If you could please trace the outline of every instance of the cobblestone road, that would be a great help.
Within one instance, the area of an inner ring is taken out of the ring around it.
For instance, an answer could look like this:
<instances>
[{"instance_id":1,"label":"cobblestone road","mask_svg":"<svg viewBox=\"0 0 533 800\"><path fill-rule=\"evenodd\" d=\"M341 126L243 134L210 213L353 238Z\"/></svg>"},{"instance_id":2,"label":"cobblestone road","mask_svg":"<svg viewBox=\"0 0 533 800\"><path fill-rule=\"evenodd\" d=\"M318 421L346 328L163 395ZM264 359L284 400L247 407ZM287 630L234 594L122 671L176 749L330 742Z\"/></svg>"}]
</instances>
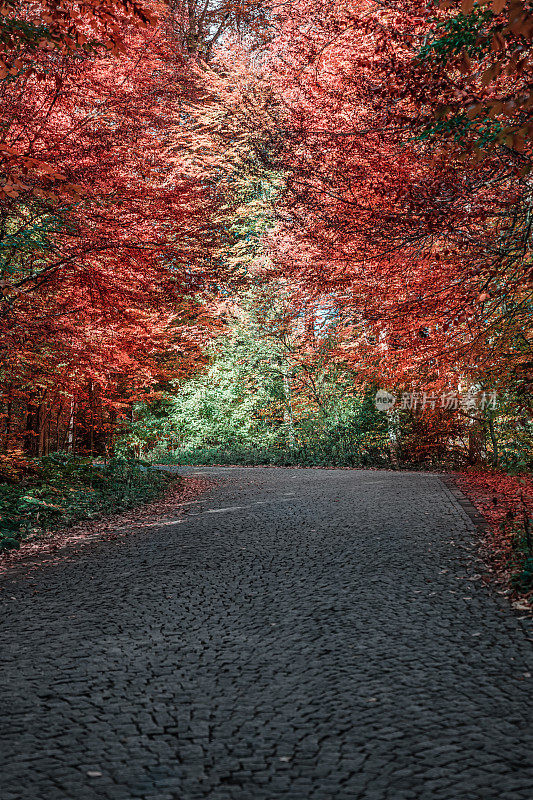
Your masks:
<instances>
[{"instance_id":1,"label":"cobblestone road","mask_svg":"<svg viewBox=\"0 0 533 800\"><path fill-rule=\"evenodd\" d=\"M368 471L245 469L201 469L188 472L213 475L221 482L180 518L118 540L89 545L75 558L65 558L32 571L18 566L3 584L1 707L2 800L137 800L277 800L528 800L532 797L530 691L531 685L530 634L514 613L493 598L480 580L472 549L472 524L437 476Z\"/></svg>"}]
</instances>

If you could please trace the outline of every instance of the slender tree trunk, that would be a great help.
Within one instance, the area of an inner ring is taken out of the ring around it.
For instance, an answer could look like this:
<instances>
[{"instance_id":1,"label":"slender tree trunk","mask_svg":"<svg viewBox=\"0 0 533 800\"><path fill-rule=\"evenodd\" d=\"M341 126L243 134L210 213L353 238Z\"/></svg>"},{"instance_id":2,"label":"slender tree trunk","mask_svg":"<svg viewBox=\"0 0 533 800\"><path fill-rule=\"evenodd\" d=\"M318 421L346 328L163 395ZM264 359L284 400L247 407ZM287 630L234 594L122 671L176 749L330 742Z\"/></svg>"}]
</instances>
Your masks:
<instances>
[{"instance_id":1,"label":"slender tree trunk","mask_svg":"<svg viewBox=\"0 0 533 800\"><path fill-rule=\"evenodd\" d=\"M109 432L105 439L105 462L107 463L109 457L113 455L113 450L114 432L117 419L117 412L112 406L109 412Z\"/></svg>"},{"instance_id":2,"label":"slender tree trunk","mask_svg":"<svg viewBox=\"0 0 533 800\"><path fill-rule=\"evenodd\" d=\"M492 446L493 451L492 456L492 466L495 470L498 466L499 462L499 453L497 440L494 427L494 418L492 412L488 411L487 417L489 430Z\"/></svg>"},{"instance_id":3,"label":"slender tree trunk","mask_svg":"<svg viewBox=\"0 0 533 800\"><path fill-rule=\"evenodd\" d=\"M475 465L479 463L481 459L481 454L483 439L482 433L475 420L471 420L470 427L468 433L468 463L471 465Z\"/></svg>"},{"instance_id":4,"label":"slender tree trunk","mask_svg":"<svg viewBox=\"0 0 533 800\"><path fill-rule=\"evenodd\" d=\"M283 377L283 381L285 397L284 412L284 419L285 423L288 427L288 441L289 447L292 451L295 445L294 424L290 378L285 366L282 367Z\"/></svg>"},{"instance_id":5,"label":"slender tree trunk","mask_svg":"<svg viewBox=\"0 0 533 800\"><path fill-rule=\"evenodd\" d=\"M399 459L398 455L399 451L399 427L400 429L399 413L397 409L392 409L388 414L387 418L388 428L389 448L392 466L397 470L399 467Z\"/></svg>"},{"instance_id":6,"label":"slender tree trunk","mask_svg":"<svg viewBox=\"0 0 533 800\"><path fill-rule=\"evenodd\" d=\"M55 432L54 436L55 442L55 450L60 452L63 443L60 443L60 423L63 410L63 401L64 400L60 399L56 417L55 426Z\"/></svg>"},{"instance_id":7,"label":"slender tree trunk","mask_svg":"<svg viewBox=\"0 0 533 800\"><path fill-rule=\"evenodd\" d=\"M9 449L11 433L12 405L12 400L13 384L11 383L9 387L7 404L6 407L6 414L4 434L4 449L7 450Z\"/></svg>"},{"instance_id":8,"label":"slender tree trunk","mask_svg":"<svg viewBox=\"0 0 533 800\"><path fill-rule=\"evenodd\" d=\"M94 420L94 396L93 385L91 381L89 393L90 411L89 443L89 446L91 458L93 457L94 451L94 427L95 429Z\"/></svg>"},{"instance_id":9,"label":"slender tree trunk","mask_svg":"<svg viewBox=\"0 0 533 800\"><path fill-rule=\"evenodd\" d=\"M49 416L49 410L48 405L46 402L46 391L39 405L37 417L38 421L38 456L41 457L45 452L47 448L47 435Z\"/></svg>"},{"instance_id":10,"label":"slender tree trunk","mask_svg":"<svg viewBox=\"0 0 533 800\"><path fill-rule=\"evenodd\" d=\"M75 454L75 419L76 403L75 398L76 397L72 396L70 406L69 422L68 422L66 442L67 448L67 452L73 455Z\"/></svg>"},{"instance_id":11,"label":"slender tree trunk","mask_svg":"<svg viewBox=\"0 0 533 800\"><path fill-rule=\"evenodd\" d=\"M26 413L25 428L23 437L24 449L29 455L35 455L36 451L36 440L37 418L37 412L30 399L28 403Z\"/></svg>"}]
</instances>

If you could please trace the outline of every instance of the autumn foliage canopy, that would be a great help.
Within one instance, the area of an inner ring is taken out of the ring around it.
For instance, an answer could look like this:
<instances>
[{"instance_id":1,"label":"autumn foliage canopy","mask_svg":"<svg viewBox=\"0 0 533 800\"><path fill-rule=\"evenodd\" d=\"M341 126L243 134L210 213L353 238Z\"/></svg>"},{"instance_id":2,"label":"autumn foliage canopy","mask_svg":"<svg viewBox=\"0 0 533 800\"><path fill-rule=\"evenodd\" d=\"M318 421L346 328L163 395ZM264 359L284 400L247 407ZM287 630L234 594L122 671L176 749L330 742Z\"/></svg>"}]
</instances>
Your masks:
<instances>
[{"instance_id":1,"label":"autumn foliage canopy","mask_svg":"<svg viewBox=\"0 0 533 800\"><path fill-rule=\"evenodd\" d=\"M533 6L530 2L430 0L296 0L292 2L139 2L104 0L73 2L3 0L0 9L0 242L2 309L0 328L3 449L42 454L53 448L103 453L136 401L159 397L173 382L202 368L207 341L225 328L229 309L249 287L278 286L287 298L284 323L296 329L302 363L313 364L327 344L330 359L351 369L357 384L438 393L475 389L511 395L519 416L530 412L532 378L531 319L533 268L531 259Z\"/></svg>"}]
</instances>

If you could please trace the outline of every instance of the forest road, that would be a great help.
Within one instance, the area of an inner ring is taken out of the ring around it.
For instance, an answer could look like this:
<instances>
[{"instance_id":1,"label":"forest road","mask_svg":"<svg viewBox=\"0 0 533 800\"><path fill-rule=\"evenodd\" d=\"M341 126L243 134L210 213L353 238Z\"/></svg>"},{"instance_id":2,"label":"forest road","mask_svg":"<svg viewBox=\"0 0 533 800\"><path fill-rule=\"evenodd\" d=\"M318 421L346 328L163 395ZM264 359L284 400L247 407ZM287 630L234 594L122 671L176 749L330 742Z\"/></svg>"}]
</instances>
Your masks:
<instances>
[{"instance_id":1,"label":"forest road","mask_svg":"<svg viewBox=\"0 0 533 800\"><path fill-rule=\"evenodd\" d=\"M14 570L3 580L1 630L1 800L195 800L309 800L529 800L531 796L531 633L528 624L485 587L475 552L473 525L437 475L380 471L254 468L179 468L185 474L212 476L218 483L189 506L185 514L115 540L92 543L78 555Z\"/></svg>"}]
</instances>

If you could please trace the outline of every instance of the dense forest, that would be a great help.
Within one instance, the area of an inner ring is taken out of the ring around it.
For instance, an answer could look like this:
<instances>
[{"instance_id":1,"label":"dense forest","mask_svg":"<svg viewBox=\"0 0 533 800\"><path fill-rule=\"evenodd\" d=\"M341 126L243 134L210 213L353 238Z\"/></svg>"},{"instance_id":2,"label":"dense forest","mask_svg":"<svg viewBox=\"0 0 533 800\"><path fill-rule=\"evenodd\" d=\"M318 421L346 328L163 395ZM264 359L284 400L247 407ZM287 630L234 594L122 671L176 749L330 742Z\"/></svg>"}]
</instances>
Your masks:
<instances>
[{"instance_id":1,"label":"dense forest","mask_svg":"<svg viewBox=\"0 0 533 800\"><path fill-rule=\"evenodd\" d=\"M0 50L1 454L3 536L10 545L37 526L127 505L157 492L164 477L146 471L145 463L263 464L457 470L469 467L526 476L516 490L527 506L527 475L533 464L532 385L532 69L533 3L513 0L384 0L296 0L288 3L221 0L148 1L126 0L2 0Z\"/></svg>"}]
</instances>

